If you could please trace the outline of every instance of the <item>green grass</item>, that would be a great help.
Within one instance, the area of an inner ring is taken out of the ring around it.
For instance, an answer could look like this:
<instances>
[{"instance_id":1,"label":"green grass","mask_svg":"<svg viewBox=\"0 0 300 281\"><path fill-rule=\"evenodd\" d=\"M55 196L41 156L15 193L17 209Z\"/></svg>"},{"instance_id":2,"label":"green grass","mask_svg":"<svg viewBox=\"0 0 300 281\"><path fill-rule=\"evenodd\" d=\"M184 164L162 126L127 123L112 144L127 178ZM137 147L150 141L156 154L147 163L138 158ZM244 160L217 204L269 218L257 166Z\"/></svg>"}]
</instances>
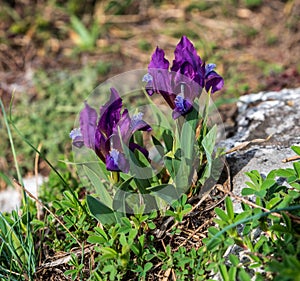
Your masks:
<instances>
[{"instance_id":1,"label":"green grass","mask_svg":"<svg viewBox=\"0 0 300 281\"><path fill-rule=\"evenodd\" d=\"M33 80L36 89L39 94L35 99L24 93L15 97L15 102L12 109L14 121L16 126L35 147L42 143L42 150L47 156L51 162L56 163L59 158L63 158L65 153L70 151L69 131L73 128L75 119L83 104L83 102L97 85L99 75L105 74L109 69L109 65L105 63L100 62L92 66L87 66L80 71L74 74L69 71L61 71L57 73L48 73L42 70L36 73ZM32 172L34 163L34 155L31 149L12 131L19 156L28 160L20 163L21 167ZM5 158L9 150L6 141L0 142L0 155Z\"/></svg>"},{"instance_id":2,"label":"green grass","mask_svg":"<svg viewBox=\"0 0 300 281\"><path fill-rule=\"evenodd\" d=\"M30 223L33 214L27 197L24 191L22 191L22 205L23 207L21 212L14 211L10 214L6 214L0 213L0 239L1 243L0 250L0 278L6 280L33 280L36 265L37 257L35 249L35 244L34 237L32 233L32 227ZM11 149L13 155L14 163L18 181L22 184L22 177L12 136L11 132L10 123L3 105L2 100L0 100L0 105Z\"/></svg>"}]
</instances>

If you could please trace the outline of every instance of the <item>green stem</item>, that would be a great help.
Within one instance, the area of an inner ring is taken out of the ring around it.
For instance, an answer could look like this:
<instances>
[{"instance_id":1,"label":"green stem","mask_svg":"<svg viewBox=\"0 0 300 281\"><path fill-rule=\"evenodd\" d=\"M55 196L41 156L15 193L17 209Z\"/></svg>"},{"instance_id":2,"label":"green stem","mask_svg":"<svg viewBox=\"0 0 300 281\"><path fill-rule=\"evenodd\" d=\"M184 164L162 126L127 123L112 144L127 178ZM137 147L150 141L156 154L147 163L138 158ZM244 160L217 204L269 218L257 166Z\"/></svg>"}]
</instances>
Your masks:
<instances>
[{"instance_id":1,"label":"green stem","mask_svg":"<svg viewBox=\"0 0 300 281\"><path fill-rule=\"evenodd\" d=\"M208 118L209 110L210 94L210 90L207 94L207 97L204 110L204 114L203 127L203 139L206 136L207 132L207 126Z\"/></svg>"},{"instance_id":2,"label":"green stem","mask_svg":"<svg viewBox=\"0 0 300 281\"><path fill-rule=\"evenodd\" d=\"M120 177L119 176L119 172L113 172L115 171L111 172L112 179L112 183L115 184L117 184L119 181Z\"/></svg>"},{"instance_id":3,"label":"green stem","mask_svg":"<svg viewBox=\"0 0 300 281\"><path fill-rule=\"evenodd\" d=\"M15 149L11 132L5 109L2 100L0 100L0 104L4 119L5 127L6 125L9 140L13 157L16 170L18 179L18 180L23 186L23 181L18 163ZM23 196L22 197L22 201L24 206L26 205L27 201L27 197L25 191L22 191Z\"/></svg>"}]
</instances>

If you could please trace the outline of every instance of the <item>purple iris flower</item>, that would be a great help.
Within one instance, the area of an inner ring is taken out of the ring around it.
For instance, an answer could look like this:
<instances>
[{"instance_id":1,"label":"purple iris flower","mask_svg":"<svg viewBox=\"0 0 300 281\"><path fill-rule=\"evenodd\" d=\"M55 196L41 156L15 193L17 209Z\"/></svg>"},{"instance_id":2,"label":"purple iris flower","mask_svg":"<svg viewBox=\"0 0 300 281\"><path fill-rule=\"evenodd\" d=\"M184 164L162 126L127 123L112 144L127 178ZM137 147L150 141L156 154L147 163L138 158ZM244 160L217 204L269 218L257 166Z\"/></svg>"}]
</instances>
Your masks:
<instances>
[{"instance_id":1,"label":"purple iris flower","mask_svg":"<svg viewBox=\"0 0 300 281\"><path fill-rule=\"evenodd\" d=\"M97 124L98 115L96 111L85 102L85 107L80 113L80 129L75 129L69 134L73 141L73 145L80 147L84 144L85 146L94 150L97 155L106 165L107 170L112 171L122 171L128 174L129 170L129 162L125 157L122 144L128 145L129 149L133 151L136 149L140 150L148 158L148 151L144 148L130 141L132 136L137 131L151 131L152 129L146 122L142 120L143 114L141 113L135 114L131 119L127 109L124 109L121 114L123 103L116 89L111 88L111 94L110 99L104 106L100 107L100 116Z\"/></svg>"},{"instance_id":2,"label":"purple iris flower","mask_svg":"<svg viewBox=\"0 0 300 281\"><path fill-rule=\"evenodd\" d=\"M148 66L148 73L144 76L143 81L147 82L146 87L146 91L150 96L156 93L161 94L166 101L173 110L173 119L186 114L192 110L192 106L194 99L200 95L203 88L213 93L219 90L223 87L224 81L222 77L214 71L215 67L215 64L205 64L197 54L197 51L189 39L185 36L183 36L175 49L174 53L175 57L173 61L173 64L169 72L169 61L165 58L165 54L163 50L157 47Z\"/></svg>"}]
</instances>

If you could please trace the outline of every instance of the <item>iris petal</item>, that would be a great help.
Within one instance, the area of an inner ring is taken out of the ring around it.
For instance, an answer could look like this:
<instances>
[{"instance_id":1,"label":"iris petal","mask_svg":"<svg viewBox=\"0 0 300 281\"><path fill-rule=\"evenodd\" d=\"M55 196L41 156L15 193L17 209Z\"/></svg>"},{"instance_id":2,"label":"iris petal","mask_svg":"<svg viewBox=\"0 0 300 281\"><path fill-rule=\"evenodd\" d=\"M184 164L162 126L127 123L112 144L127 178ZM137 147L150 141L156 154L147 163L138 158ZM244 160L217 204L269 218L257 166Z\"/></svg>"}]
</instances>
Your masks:
<instances>
[{"instance_id":1,"label":"iris petal","mask_svg":"<svg viewBox=\"0 0 300 281\"><path fill-rule=\"evenodd\" d=\"M224 85L224 81L222 77L214 71L211 71L207 76L205 82L205 88L207 92L210 90L211 90L212 95L213 93L222 89Z\"/></svg>"},{"instance_id":2,"label":"iris petal","mask_svg":"<svg viewBox=\"0 0 300 281\"><path fill-rule=\"evenodd\" d=\"M95 146L95 134L97 118L97 114L96 110L92 108L85 101L85 106L83 110L81 111L80 116L80 128L84 143L85 146L93 149Z\"/></svg>"},{"instance_id":3,"label":"iris petal","mask_svg":"<svg viewBox=\"0 0 300 281\"><path fill-rule=\"evenodd\" d=\"M119 121L121 117L122 101L122 100L119 95L115 88L111 88L111 94L110 99L105 105L100 108L100 118L98 123L97 128L100 131L108 138L112 133L113 129Z\"/></svg>"},{"instance_id":4,"label":"iris petal","mask_svg":"<svg viewBox=\"0 0 300 281\"><path fill-rule=\"evenodd\" d=\"M142 119L143 117L143 113L141 112L138 113L132 116L130 127L132 134L137 131L139 130L144 131L148 131L148 132L152 130L151 126L148 124L143 120Z\"/></svg>"},{"instance_id":5,"label":"iris petal","mask_svg":"<svg viewBox=\"0 0 300 281\"><path fill-rule=\"evenodd\" d=\"M83 137L79 128L76 128L72 130L69 135L72 140L72 144L76 147L81 148L84 144Z\"/></svg>"},{"instance_id":6,"label":"iris petal","mask_svg":"<svg viewBox=\"0 0 300 281\"><path fill-rule=\"evenodd\" d=\"M169 61L165 58L165 54L163 50L158 47L157 47L151 58L150 65L149 63L148 69L168 69L169 67ZM149 73L151 76L153 75L149 72Z\"/></svg>"},{"instance_id":7,"label":"iris petal","mask_svg":"<svg viewBox=\"0 0 300 281\"><path fill-rule=\"evenodd\" d=\"M182 65L186 62L190 64L195 71L202 65L202 61L200 57L197 54L197 52L194 46L189 39L185 36L183 36L180 41L176 47L174 52L175 58L173 61L173 65L171 69L171 71L175 71L176 72L181 69Z\"/></svg>"},{"instance_id":8,"label":"iris petal","mask_svg":"<svg viewBox=\"0 0 300 281\"><path fill-rule=\"evenodd\" d=\"M175 100L175 104L176 106L172 113L172 118L175 119L179 118L179 117L184 115L191 111L193 106L192 104L193 103L188 100L183 98L182 96L178 95Z\"/></svg>"},{"instance_id":9,"label":"iris petal","mask_svg":"<svg viewBox=\"0 0 300 281\"><path fill-rule=\"evenodd\" d=\"M107 170L112 171L122 171L126 173L130 172L129 171L129 163L127 159L125 158L124 154L119 151L115 149L112 149L106 157L106 166Z\"/></svg>"}]
</instances>

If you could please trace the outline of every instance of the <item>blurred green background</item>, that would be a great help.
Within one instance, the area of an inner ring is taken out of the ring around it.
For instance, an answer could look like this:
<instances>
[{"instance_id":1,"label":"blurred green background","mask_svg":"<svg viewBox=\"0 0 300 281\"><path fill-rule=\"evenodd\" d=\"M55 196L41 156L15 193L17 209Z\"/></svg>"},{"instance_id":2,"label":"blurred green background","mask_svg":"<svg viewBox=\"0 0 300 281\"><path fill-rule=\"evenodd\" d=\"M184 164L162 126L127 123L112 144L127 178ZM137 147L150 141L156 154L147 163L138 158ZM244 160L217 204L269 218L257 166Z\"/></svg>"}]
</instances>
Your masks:
<instances>
[{"instance_id":1,"label":"blurred green background","mask_svg":"<svg viewBox=\"0 0 300 281\"><path fill-rule=\"evenodd\" d=\"M70 0L23 0L18 1L2 0L0 14L0 96L7 109L13 93L14 95L12 113L16 125L34 146L39 146L55 166L59 160L70 158L71 147L69 134L82 102L97 85L108 78L125 71L147 67L152 53L157 45L165 50L169 61L173 58L173 51L181 36L186 34L193 42L203 60L217 64L217 70L225 79L225 88L214 97L224 118L234 118L234 103L240 95L266 90L279 90L283 88L294 88L300 86L300 34L299 29L300 1L258 0L163 1L135 0L114 1ZM12 159L5 127L1 116L0 125L0 188L5 187L5 175L14 176ZM13 133L19 161L25 175L33 173L35 154L14 131ZM40 159L38 170L46 176L49 170L45 162Z\"/></svg>"}]
</instances>

